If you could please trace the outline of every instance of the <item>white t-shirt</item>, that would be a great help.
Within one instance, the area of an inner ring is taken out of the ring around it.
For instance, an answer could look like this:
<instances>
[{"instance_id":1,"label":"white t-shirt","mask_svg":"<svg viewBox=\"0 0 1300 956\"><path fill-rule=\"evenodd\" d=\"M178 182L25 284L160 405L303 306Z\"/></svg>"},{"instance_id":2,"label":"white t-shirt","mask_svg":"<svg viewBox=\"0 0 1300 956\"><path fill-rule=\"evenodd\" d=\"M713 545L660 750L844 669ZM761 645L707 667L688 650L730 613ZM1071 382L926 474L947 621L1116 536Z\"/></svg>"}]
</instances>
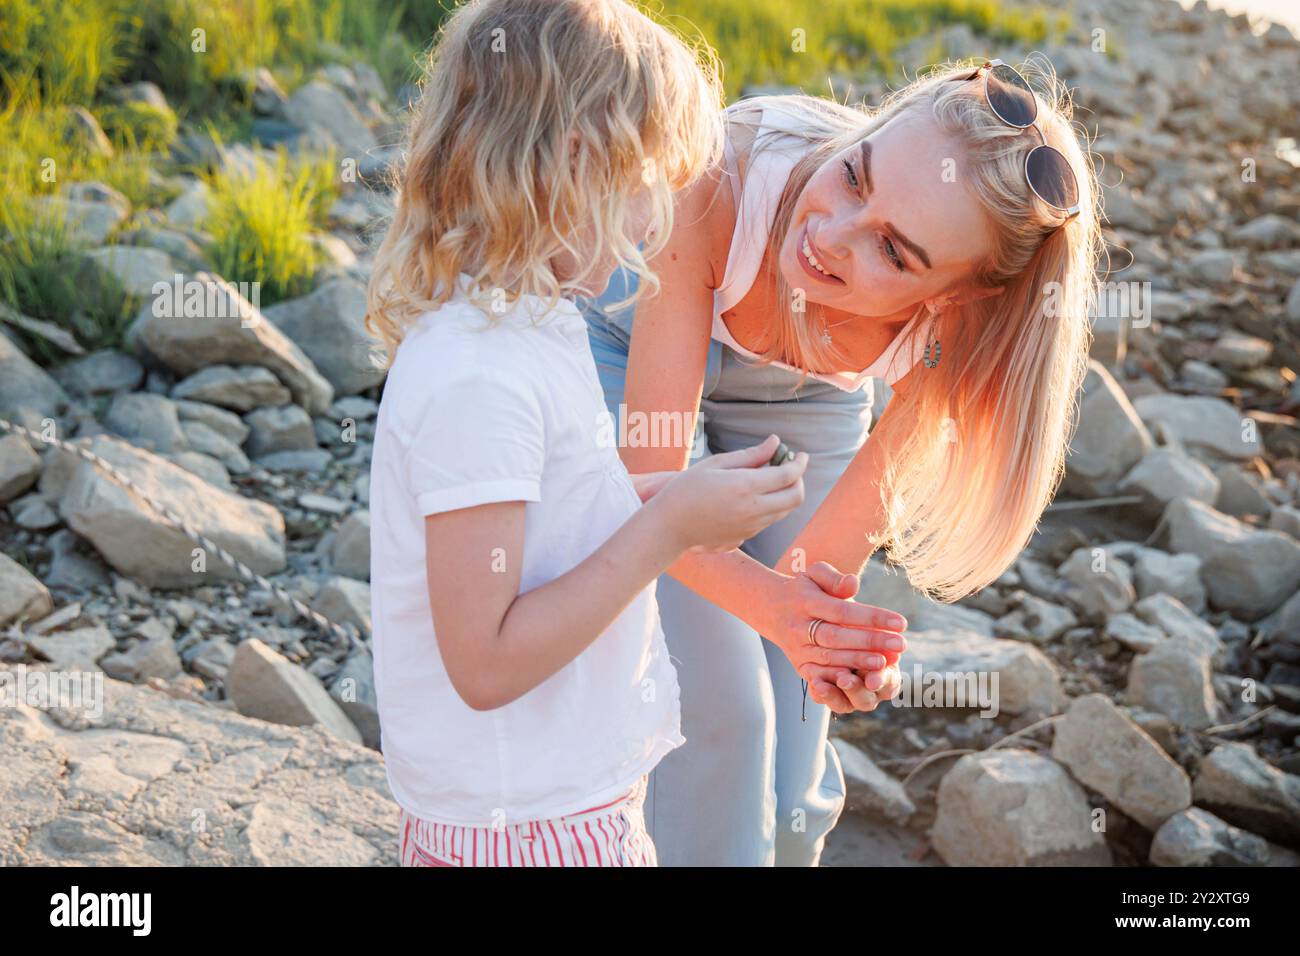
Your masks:
<instances>
[{"instance_id":1,"label":"white t-shirt","mask_svg":"<svg viewBox=\"0 0 1300 956\"><path fill-rule=\"evenodd\" d=\"M581 563L641 506L631 479L599 425L608 419L582 315L567 299L545 316L541 299L525 296L509 314L489 319L464 296L469 277L461 274L454 299L420 319L401 343L386 382L379 413L371 470L371 571L374 673L389 784L399 805L415 816L442 823L475 826L518 823L574 813L619 796L684 740L680 732L679 687L661 629L652 582L584 652L545 682L502 708L475 712L457 695L444 668L426 589L425 516L500 501L526 501L520 594L543 585ZM495 555L465 555L463 560L491 562Z\"/></svg>"}]
</instances>

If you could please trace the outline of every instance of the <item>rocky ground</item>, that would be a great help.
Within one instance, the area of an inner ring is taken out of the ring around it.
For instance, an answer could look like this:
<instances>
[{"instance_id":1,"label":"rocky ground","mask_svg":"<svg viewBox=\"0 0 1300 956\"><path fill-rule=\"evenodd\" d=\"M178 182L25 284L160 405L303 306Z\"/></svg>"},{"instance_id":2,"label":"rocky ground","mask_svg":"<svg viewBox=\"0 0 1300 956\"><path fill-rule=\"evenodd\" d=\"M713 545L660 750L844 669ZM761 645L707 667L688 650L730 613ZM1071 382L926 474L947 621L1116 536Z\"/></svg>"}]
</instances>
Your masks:
<instances>
[{"instance_id":1,"label":"rocky ground","mask_svg":"<svg viewBox=\"0 0 1300 956\"><path fill-rule=\"evenodd\" d=\"M891 706L832 725L850 785L850 812L828 842L828 864L1297 865L1300 839L1300 402L1300 145L1300 42L1278 27L1258 37L1240 20L1159 0L1104 0L1076 6L1070 41L1044 50L1073 88L1103 164L1113 275L1144 308L1102 309L1066 485L1028 550L996 584L952 607L929 603L880 562L869 565L861 598L906 613L912 626L904 670L931 674L997 674L996 716L968 706ZM331 265L312 294L257 311L203 261L204 186L192 179L166 209L137 210L102 183L71 183L53 200L88 241L86 281L106 270L143 301L176 274L218 294L196 315L159 316L145 303L123 347L41 367L0 333L0 416L107 460L130 482L129 491L72 451L14 434L0 440L0 680L38 668L107 676L102 716L21 696L0 708L0 863L394 863L396 813L383 779L369 657L367 467L381 378L365 366L364 291L371 225L391 204L379 181L403 102L363 66L330 68L287 97L265 76L255 100L254 136L306 150L325 144L366 159L332 211ZM249 162L258 145L219 146L191 130L176 147L216 164ZM991 44L960 27L941 36L950 56L984 52ZM56 331L10 312L1 323L72 345ZM317 628L284 595L345 626L349 634ZM219 547L273 587L247 582L218 558ZM201 547L158 515L156 503L210 543ZM163 97L161 90L134 87L123 96ZM1110 52L1093 49L1100 28Z\"/></svg>"}]
</instances>

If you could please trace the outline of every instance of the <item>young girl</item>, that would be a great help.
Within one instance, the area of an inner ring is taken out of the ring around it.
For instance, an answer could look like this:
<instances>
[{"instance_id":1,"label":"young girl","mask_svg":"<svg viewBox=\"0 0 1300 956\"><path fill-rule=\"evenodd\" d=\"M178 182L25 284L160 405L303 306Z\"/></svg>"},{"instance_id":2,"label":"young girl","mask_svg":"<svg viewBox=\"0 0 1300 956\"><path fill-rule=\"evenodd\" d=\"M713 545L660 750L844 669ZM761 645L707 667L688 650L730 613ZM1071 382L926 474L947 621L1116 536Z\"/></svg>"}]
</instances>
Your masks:
<instances>
[{"instance_id":1,"label":"young girl","mask_svg":"<svg viewBox=\"0 0 1300 956\"><path fill-rule=\"evenodd\" d=\"M396 216L376 258L370 293L369 323L392 357L375 439L371 485L374 666L388 779L400 809L403 865L655 865L642 811L646 774L681 743L677 676L664 647L652 582L684 552L728 550L799 505L807 456L770 468L777 437L686 472L631 479L609 441L606 412L582 317L568 295L601 293L615 264L655 284L645 264L671 230L671 194L716 160L721 144L718 78L666 31L619 0L480 0L457 9L444 28L410 135ZM868 663L850 653L844 666Z\"/></svg>"}]
</instances>

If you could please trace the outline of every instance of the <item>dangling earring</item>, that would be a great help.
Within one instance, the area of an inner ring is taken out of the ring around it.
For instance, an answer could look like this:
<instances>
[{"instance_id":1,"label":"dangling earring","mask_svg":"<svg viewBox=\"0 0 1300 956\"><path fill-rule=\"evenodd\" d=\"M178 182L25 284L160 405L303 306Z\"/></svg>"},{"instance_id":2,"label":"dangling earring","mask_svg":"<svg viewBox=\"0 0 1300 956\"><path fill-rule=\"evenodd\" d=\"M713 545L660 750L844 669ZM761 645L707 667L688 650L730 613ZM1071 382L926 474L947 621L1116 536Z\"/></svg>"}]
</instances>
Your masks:
<instances>
[{"instance_id":1,"label":"dangling earring","mask_svg":"<svg viewBox=\"0 0 1300 956\"><path fill-rule=\"evenodd\" d=\"M933 343L933 358L931 358L931 344L927 343L924 354L923 363L926 368L935 368L939 362L941 353L940 342L936 339Z\"/></svg>"},{"instance_id":2,"label":"dangling earring","mask_svg":"<svg viewBox=\"0 0 1300 956\"><path fill-rule=\"evenodd\" d=\"M928 341L924 352L923 363L926 368L932 368L936 367L940 359L941 349L939 340L937 338L931 343ZM925 308L929 314L931 323L941 310L931 303L927 301L925 304Z\"/></svg>"}]
</instances>

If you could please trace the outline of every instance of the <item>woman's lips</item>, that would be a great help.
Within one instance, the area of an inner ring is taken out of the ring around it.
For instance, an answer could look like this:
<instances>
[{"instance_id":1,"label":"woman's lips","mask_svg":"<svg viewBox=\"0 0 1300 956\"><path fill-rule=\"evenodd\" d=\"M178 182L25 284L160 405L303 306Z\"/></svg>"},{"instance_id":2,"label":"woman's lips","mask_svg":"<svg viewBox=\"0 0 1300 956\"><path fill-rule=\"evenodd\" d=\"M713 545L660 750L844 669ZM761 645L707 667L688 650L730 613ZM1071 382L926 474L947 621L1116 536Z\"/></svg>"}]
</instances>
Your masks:
<instances>
[{"instance_id":1,"label":"woman's lips","mask_svg":"<svg viewBox=\"0 0 1300 956\"><path fill-rule=\"evenodd\" d=\"M806 241L811 248L811 240L809 240L805 228L796 247L795 256L804 272L817 281L824 284L843 285L843 280L829 274L821 272L814 268L808 260L803 251L803 246Z\"/></svg>"}]
</instances>

